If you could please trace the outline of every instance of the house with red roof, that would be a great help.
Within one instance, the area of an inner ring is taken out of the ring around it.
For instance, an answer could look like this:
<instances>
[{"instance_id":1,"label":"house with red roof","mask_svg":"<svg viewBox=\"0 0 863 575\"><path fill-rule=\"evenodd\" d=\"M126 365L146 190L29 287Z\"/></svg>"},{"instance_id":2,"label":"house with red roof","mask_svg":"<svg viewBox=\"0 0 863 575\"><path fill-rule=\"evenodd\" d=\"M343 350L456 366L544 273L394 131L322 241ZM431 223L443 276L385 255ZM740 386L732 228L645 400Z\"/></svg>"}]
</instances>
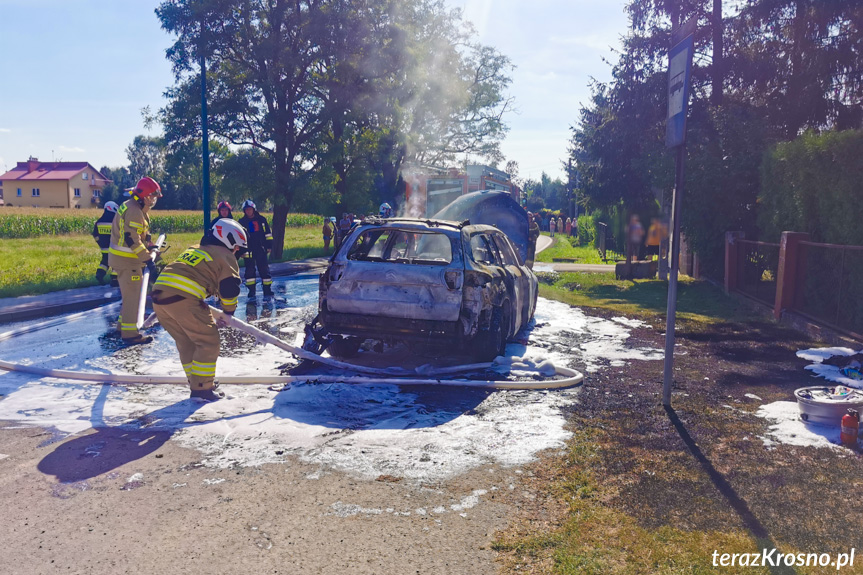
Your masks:
<instances>
[{"instance_id":1,"label":"house with red roof","mask_svg":"<svg viewBox=\"0 0 863 575\"><path fill-rule=\"evenodd\" d=\"M27 162L18 162L16 167L0 176L0 204L4 203L8 206L35 207L73 208L99 207L101 191L111 181L87 162L41 162L31 157Z\"/></svg>"}]
</instances>

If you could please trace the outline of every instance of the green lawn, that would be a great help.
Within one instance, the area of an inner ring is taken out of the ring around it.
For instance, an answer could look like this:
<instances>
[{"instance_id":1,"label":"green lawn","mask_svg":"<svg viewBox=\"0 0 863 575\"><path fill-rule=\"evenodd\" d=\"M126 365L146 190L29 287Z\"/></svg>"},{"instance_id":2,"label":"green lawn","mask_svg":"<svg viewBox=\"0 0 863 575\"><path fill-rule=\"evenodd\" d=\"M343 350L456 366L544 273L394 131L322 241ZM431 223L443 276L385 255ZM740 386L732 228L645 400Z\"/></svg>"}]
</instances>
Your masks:
<instances>
[{"instance_id":1,"label":"green lawn","mask_svg":"<svg viewBox=\"0 0 863 575\"><path fill-rule=\"evenodd\" d=\"M561 301L576 306L608 309L622 314L653 318L666 317L668 283L658 279L643 280L616 280L613 274L575 272L559 273L539 272L540 284L540 295ZM698 322L723 321L743 318L747 313L736 300L728 297L712 284L683 276L678 280L677 317Z\"/></svg>"},{"instance_id":2,"label":"green lawn","mask_svg":"<svg viewBox=\"0 0 863 575\"><path fill-rule=\"evenodd\" d=\"M553 239L553 244L538 254L535 261L539 262L550 263L554 262L556 258L562 258L574 260L570 263L595 264L603 264L607 263L602 260L597 249L592 246L583 246L573 245L577 242L577 238L572 238L558 234ZM550 234L544 233L542 234L547 236Z\"/></svg>"},{"instance_id":3,"label":"green lawn","mask_svg":"<svg viewBox=\"0 0 863 575\"><path fill-rule=\"evenodd\" d=\"M0 239L0 297L12 297L50 292L64 289L97 285L94 275L102 254L91 236L84 234L71 234L22 239ZM282 261L289 261L325 255L318 225L301 227L287 228ZM168 235L167 242L170 248L166 255L167 260L201 239L201 233L176 233Z\"/></svg>"}]
</instances>

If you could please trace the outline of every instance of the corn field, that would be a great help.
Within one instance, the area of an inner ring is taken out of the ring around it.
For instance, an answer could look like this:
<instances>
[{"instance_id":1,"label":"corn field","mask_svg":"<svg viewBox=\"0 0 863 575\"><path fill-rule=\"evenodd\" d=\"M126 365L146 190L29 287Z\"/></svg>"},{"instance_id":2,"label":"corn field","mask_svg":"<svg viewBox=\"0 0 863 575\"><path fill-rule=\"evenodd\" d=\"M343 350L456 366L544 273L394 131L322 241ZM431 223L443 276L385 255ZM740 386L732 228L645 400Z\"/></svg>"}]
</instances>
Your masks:
<instances>
[{"instance_id":1,"label":"corn field","mask_svg":"<svg viewBox=\"0 0 863 575\"><path fill-rule=\"evenodd\" d=\"M5 207L0 210L0 239L31 238L49 235L74 234L91 234L94 223L102 214L102 210L65 210L46 208L27 208ZM177 233L201 231L202 226L202 213L197 211L182 211L154 210L151 214L151 228L154 232ZM300 227L323 224L323 217L316 214L288 213L286 227ZM271 222L272 214L262 214ZM212 217L218 217L215 212Z\"/></svg>"}]
</instances>

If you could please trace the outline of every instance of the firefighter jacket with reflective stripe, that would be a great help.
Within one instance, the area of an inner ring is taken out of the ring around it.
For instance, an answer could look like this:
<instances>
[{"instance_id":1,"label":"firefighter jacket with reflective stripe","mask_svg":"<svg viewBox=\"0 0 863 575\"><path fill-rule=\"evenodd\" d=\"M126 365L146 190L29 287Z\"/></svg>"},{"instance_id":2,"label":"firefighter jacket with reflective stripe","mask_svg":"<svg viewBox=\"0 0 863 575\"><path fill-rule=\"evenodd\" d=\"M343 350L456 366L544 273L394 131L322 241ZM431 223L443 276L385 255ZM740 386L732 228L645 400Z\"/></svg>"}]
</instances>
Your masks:
<instances>
[{"instance_id":1,"label":"firefighter jacket with reflective stripe","mask_svg":"<svg viewBox=\"0 0 863 575\"><path fill-rule=\"evenodd\" d=\"M266 219L256 211L253 217L249 218L244 215L238 222L247 230L248 250L250 252L266 250L271 250L273 238L270 227Z\"/></svg>"},{"instance_id":2,"label":"firefighter jacket with reflective stripe","mask_svg":"<svg viewBox=\"0 0 863 575\"><path fill-rule=\"evenodd\" d=\"M160 290L167 296L175 295L202 300L212 295L218 295L223 310L232 312L236 309L238 296L240 292L240 280L238 262L232 251L221 245L194 245L185 251L173 262L165 267L154 284L153 291Z\"/></svg>"},{"instance_id":3,"label":"firefighter jacket with reflective stripe","mask_svg":"<svg viewBox=\"0 0 863 575\"><path fill-rule=\"evenodd\" d=\"M109 250L109 265L115 269L141 269L146 262L150 260L150 254L144 242L149 235L149 219L148 214L149 208L142 208L135 198L131 198L122 204L113 220Z\"/></svg>"},{"instance_id":4,"label":"firefighter jacket with reflective stripe","mask_svg":"<svg viewBox=\"0 0 863 575\"><path fill-rule=\"evenodd\" d=\"M105 210L105 211L102 215L95 223L91 234L101 249L103 253L107 253L110 243L112 224L115 214L116 213Z\"/></svg>"}]
</instances>

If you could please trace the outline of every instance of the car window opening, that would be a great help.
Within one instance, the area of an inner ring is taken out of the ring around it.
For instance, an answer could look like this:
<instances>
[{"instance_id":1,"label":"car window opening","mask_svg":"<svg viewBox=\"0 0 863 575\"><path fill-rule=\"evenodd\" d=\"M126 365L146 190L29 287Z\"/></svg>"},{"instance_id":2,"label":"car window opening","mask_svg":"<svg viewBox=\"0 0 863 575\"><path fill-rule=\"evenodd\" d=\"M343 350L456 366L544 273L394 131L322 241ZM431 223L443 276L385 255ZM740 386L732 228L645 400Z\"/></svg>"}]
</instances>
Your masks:
<instances>
[{"instance_id":1,"label":"car window opening","mask_svg":"<svg viewBox=\"0 0 863 575\"><path fill-rule=\"evenodd\" d=\"M360 234L348 251L347 260L358 261L398 263L421 265L446 265L452 262L452 249L450 240L445 234L430 232L421 232L396 229L378 229L366 230Z\"/></svg>"}]
</instances>

